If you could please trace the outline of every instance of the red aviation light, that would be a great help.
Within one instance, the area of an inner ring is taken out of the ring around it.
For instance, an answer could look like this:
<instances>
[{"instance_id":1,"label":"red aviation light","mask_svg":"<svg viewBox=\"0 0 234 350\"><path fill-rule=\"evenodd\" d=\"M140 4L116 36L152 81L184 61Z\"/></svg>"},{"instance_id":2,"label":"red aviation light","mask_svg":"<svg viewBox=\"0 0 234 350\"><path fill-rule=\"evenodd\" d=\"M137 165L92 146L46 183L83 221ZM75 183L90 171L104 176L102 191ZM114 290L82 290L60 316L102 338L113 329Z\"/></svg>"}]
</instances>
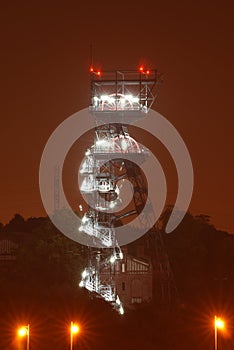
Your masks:
<instances>
[{"instance_id":1,"label":"red aviation light","mask_svg":"<svg viewBox=\"0 0 234 350\"><path fill-rule=\"evenodd\" d=\"M147 69L146 74L149 75L150 73L149 69L148 71Z\"/></svg>"},{"instance_id":2,"label":"red aviation light","mask_svg":"<svg viewBox=\"0 0 234 350\"><path fill-rule=\"evenodd\" d=\"M94 70L94 68L92 65L89 69L89 72L95 75L101 76L101 71L99 70Z\"/></svg>"},{"instance_id":3,"label":"red aviation light","mask_svg":"<svg viewBox=\"0 0 234 350\"><path fill-rule=\"evenodd\" d=\"M140 66L139 69L140 72L143 72L144 68L143 66Z\"/></svg>"}]
</instances>

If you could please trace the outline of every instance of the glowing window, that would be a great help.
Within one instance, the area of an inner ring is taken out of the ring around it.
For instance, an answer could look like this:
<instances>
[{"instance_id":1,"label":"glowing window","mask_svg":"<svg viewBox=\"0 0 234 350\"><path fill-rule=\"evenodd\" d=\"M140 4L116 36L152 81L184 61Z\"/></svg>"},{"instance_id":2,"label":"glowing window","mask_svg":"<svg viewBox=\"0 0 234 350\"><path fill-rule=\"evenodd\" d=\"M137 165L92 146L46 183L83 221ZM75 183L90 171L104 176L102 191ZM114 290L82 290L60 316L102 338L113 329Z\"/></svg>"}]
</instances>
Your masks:
<instances>
[{"instance_id":1,"label":"glowing window","mask_svg":"<svg viewBox=\"0 0 234 350\"><path fill-rule=\"evenodd\" d=\"M133 297L132 300L132 304L141 304L142 302L142 298L140 297Z\"/></svg>"}]
</instances>

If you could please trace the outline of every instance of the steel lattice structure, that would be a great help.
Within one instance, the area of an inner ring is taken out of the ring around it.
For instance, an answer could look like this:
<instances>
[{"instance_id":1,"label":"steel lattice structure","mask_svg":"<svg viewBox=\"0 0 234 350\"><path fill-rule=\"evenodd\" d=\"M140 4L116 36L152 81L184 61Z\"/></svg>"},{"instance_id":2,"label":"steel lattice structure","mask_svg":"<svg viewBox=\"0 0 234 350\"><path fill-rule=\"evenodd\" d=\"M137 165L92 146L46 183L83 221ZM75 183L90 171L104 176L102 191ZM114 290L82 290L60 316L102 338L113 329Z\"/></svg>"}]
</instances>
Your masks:
<instances>
[{"instance_id":1,"label":"steel lattice structure","mask_svg":"<svg viewBox=\"0 0 234 350\"><path fill-rule=\"evenodd\" d=\"M92 238L93 246L89 250L89 263L82 274L82 278L79 285L96 294L113 305L120 314L124 314L124 308L118 295L115 284L115 263L123 258L123 253L116 239L115 232L115 227L123 222L126 217L135 216L141 212L146 202L147 196L147 187L140 169L129 160L121 158L121 154L133 154L143 162L148 150L139 146L136 140L131 137L128 130L128 125L124 124L125 113L141 116L148 112L155 100L162 82L160 74L155 70L145 70L141 67L138 71L131 70L125 71L109 71L105 72L95 71L91 67L91 104L90 109L96 122L93 145L86 152L80 168L81 183L80 188L81 193L88 198L91 204L83 217L79 231ZM155 270L158 274L161 293L162 298L169 298L173 280L167 255L164 248L162 238L153 226L148 235L156 261L153 265ZM120 203L118 181L126 179L132 182L133 194L132 207L117 215L115 210ZM122 123L111 123L111 113L120 113Z\"/></svg>"}]
</instances>

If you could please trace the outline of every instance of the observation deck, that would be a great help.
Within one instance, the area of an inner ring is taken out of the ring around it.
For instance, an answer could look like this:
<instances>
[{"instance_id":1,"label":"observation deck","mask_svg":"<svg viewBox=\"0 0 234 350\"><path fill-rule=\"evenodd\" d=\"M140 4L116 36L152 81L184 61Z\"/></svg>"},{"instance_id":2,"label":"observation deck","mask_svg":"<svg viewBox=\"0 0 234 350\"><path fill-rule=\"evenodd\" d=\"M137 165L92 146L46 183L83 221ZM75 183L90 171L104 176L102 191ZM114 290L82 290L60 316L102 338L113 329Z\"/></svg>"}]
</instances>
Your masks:
<instances>
[{"instance_id":1,"label":"observation deck","mask_svg":"<svg viewBox=\"0 0 234 350\"><path fill-rule=\"evenodd\" d=\"M162 84L162 80L161 76L156 69L151 70L140 67L139 70L132 70L100 71L96 71L92 68L90 68L91 78L91 104L90 109L96 112L137 111L144 111L146 114L153 104L158 94L159 88Z\"/></svg>"}]
</instances>

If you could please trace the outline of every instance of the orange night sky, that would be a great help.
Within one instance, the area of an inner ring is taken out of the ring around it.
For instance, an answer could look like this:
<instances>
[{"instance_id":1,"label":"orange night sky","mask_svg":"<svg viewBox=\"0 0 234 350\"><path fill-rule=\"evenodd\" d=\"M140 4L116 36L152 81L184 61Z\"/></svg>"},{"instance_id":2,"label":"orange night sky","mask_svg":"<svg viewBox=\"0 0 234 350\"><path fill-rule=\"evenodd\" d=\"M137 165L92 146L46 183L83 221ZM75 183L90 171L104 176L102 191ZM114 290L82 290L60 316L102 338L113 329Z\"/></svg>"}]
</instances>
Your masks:
<instances>
[{"instance_id":1,"label":"orange night sky","mask_svg":"<svg viewBox=\"0 0 234 350\"><path fill-rule=\"evenodd\" d=\"M92 2L71 1L31 2L27 1L13 2L5 2L1 7L1 123L0 152L1 165L0 180L0 222L6 223L15 213L21 213L24 217L45 215L39 193L38 172L41 154L49 136L60 123L72 114L89 105L89 76L88 72L90 43L94 45L94 60L98 68L105 70L121 68L136 69L141 62L150 68L155 68L164 73L164 84L154 108L171 122L181 134L190 152L194 168L195 178L194 193L190 208L192 214L206 214L212 216L212 222L219 228L234 232L233 198L234 194L233 133L234 129L233 84L234 79L233 16L233 8L231 2L166 0L142 3L136 2ZM165 151L149 137L146 145L152 148L157 156L157 148L171 189L167 199L172 201L176 188L176 174ZM70 161L70 168L73 175L77 165L74 161Z\"/></svg>"}]
</instances>

